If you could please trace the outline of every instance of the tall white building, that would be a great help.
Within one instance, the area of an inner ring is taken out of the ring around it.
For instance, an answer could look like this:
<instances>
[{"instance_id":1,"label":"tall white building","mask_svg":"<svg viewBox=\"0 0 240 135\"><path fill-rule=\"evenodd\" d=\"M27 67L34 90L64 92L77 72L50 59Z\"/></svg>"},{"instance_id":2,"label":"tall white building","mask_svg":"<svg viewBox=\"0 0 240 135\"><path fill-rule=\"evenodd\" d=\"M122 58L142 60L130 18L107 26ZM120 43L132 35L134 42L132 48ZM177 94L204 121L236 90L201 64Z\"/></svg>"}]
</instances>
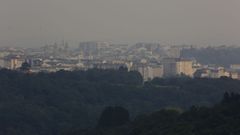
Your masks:
<instances>
[{"instance_id":1,"label":"tall white building","mask_svg":"<svg viewBox=\"0 0 240 135\"><path fill-rule=\"evenodd\" d=\"M134 70L138 71L142 76L144 81L151 80L158 77L158 78L162 78L163 76L163 66L161 65L150 65L144 64L140 64L138 65L134 65Z\"/></svg>"},{"instance_id":2,"label":"tall white building","mask_svg":"<svg viewBox=\"0 0 240 135\"><path fill-rule=\"evenodd\" d=\"M184 59L176 58L166 58L162 60L163 68L163 76L166 77L172 77L176 76L185 75L191 77L193 77L193 75L195 71L193 67L193 60Z\"/></svg>"},{"instance_id":3,"label":"tall white building","mask_svg":"<svg viewBox=\"0 0 240 135\"><path fill-rule=\"evenodd\" d=\"M195 72L193 68L193 61L191 60L184 59L180 59L179 62L178 60L176 64L177 68L177 74L180 75L185 75L191 77L193 77L194 72Z\"/></svg>"}]
</instances>

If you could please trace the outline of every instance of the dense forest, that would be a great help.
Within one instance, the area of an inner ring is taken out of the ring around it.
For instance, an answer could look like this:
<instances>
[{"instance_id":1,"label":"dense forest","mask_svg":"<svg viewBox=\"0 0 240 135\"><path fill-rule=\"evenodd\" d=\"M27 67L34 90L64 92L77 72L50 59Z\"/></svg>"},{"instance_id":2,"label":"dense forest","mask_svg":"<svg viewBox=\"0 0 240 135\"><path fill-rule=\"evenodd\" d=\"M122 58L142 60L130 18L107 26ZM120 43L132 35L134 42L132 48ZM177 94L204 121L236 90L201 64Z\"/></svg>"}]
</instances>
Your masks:
<instances>
[{"instance_id":1,"label":"dense forest","mask_svg":"<svg viewBox=\"0 0 240 135\"><path fill-rule=\"evenodd\" d=\"M149 115L144 115L137 117L134 121L130 122L127 118L129 117L126 114L126 109L119 107L109 107L104 110L100 118L101 118L99 124L96 128L81 130L73 130L63 135L235 135L239 134L240 130L240 125L239 127L240 119L240 108L239 110L240 102L240 95L232 93L225 93L223 100L219 103L211 107L204 107L192 106L191 108L184 112L174 109L164 109L153 113ZM123 118L121 119L115 119L117 118Z\"/></svg>"},{"instance_id":2,"label":"dense forest","mask_svg":"<svg viewBox=\"0 0 240 135\"><path fill-rule=\"evenodd\" d=\"M239 60L240 54L240 47L229 47L221 46L219 47L209 47L198 49L194 48L188 49L184 49L181 54L182 57L187 58L194 58L199 62L203 64L215 64L221 66L229 67L232 64L239 64L240 62L240 58Z\"/></svg>"},{"instance_id":3,"label":"dense forest","mask_svg":"<svg viewBox=\"0 0 240 135\"><path fill-rule=\"evenodd\" d=\"M65 71L61 71L54 73L42 73L32 74L6 70L0 70L0 134L9 135L58 135L66 132L72 129L84 129L94 127L99 124L101 113L107 106L120 106L128 110L129 116L123 111L130 121L141 115L150 113L165 108L172 108L183 111L193 105L209 107L216 103L221 101L222 95L226 92L230 92L239 93L240 89L240 81L228 78L214 79L193 79L185 77L179 78L173 78L163 79L157 78L151 81L143 83L141 75L137 72L133 71L129 72L125 69L113 70L105 70L93 69L86 71L75 71L71 72Z\"/></svg>"}]
</instances>

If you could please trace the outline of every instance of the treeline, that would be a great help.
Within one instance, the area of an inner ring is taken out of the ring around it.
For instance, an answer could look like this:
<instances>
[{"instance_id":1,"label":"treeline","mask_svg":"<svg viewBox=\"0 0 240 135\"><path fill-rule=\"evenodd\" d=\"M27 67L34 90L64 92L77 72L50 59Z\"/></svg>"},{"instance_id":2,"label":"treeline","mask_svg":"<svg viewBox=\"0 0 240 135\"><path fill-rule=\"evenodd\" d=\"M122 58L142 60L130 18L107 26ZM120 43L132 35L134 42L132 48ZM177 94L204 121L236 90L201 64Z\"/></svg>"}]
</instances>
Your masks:
<instances>
[{"instance_id":1,"label":"treeline","mask_svg":"<svg viewBox=\"0 0 240 135\"><path fill-rule=\"evenodd\" d=\"M147 114L158 110L162 108L176 108L180 110L184 110L193 105L197 105L210 106L220 101L225 91L238 93L240 89L240 81L226 78L218 79L201 79L181 78L155 79L144 84L141 75L137 72L129 72L125 69L113 70L105 70L94 69L86 71L75 71L71 72L65 71L61 71L54 73L47 73L29 74L7 70L0 70L0 134L9 135L58 135L72 129L80 128L83 129L96 126L101 113L106 106L121 106L125 108L129 111L129 119L132 120L137 116L143 114Z\"/></svg>"},{"instance_id":2,"label":"treeline","mask_svg":"<svg viewBox=\"0 0 240 135\"><path fill-rule=\"evenodd\" d=\"M210 47L198 49L194 48L188 49L184 49L181 54L183 58L194 58L199 62L203 64L215 64L221 66L229 67L232 64L239 64L240 62L240 58L239 60L240 54L240 47L226 47L222 46L224 47Z\"/></svg>"},{"instance_id":3,"label":"treeline","mask_svg":"<svg viewBox=\"0 0 240 135\"><path fill-rule=\"evenodd\" d=\"M235 135L239 134L240 130L240 125L239 127L240 119L240 95L232 93L225 93L224 98L221 102L217 104L212 107L203 107L193 106L188 110L184 112L174 109L164 109L160 111L155 112L149 115L143 115L138 117L132 122L128 121L125 108L117 107L109 107L105 109L102 114L99 124L96 128L81 130L73 130L66 133L64 135L121 135ZM110 117L114 115L114 118ZM120 119L116 119L119 117ZM118 113L115 112L118 111Z\"/></svg>"}]
</instances>

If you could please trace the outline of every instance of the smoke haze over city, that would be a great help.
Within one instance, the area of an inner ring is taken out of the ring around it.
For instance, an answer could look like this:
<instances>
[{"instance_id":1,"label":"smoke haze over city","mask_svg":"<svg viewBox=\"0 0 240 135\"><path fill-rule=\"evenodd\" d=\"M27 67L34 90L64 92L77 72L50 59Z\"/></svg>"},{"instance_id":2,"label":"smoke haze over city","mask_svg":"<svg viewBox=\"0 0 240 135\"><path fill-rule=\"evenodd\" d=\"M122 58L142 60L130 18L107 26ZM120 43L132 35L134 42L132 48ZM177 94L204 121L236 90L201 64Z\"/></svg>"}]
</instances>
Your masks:
<instances>
[{"instance_id":1,"label":"smoke haze over city","mask_svg":"<svg viewBox=\"0 0 240 135\"><path fill-rule=\"evenodd\" d=\"M240 33L240 20L239 9L240 1L236 0L197 0L122 0L119 1L115 0L40 0L1 0L0 3L0 46L15 46L38 47L47 44L51 44L65 39L71 45L77 46L80 41L107 41L120 43L153 42L157 42L169 44L218 45L226 44L227 45L239 45L240 41L239 37Z\"/></svg>"},{"instance_id":2,"label":"smoke haze over city","mask_svg":"<svg viewBox=\"0 0 240 135\"><path fill-rule=\"evenodd\" d=\"M238 135L240 131L240 36L240 0L0 0L0 135Z\"/></svg>"}]
</instances>

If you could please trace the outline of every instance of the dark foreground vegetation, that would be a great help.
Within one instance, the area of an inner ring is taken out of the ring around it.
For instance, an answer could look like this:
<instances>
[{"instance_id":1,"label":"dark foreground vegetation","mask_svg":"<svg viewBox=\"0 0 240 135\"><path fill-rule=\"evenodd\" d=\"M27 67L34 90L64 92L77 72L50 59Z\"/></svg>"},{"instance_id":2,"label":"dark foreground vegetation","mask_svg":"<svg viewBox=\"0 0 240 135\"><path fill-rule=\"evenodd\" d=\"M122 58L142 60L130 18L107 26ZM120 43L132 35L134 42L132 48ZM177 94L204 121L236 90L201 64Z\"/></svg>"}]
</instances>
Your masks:
<instances>
[{"instance_id":1,"label":"dark foreground vegetation","mask_svg":"<svg viewBox=\"0 0 240 135\"><path fill-rule=\"evenodd\" d=\"M65 134L68 135L238 135L240 131L240 125L239 127L240 119L240 95L236 94L230 94L226 93L222 102L210 108L206 107L199 107L193 106L187 111L182 113L177 110L173 110L168 109L162 110L148 115L137 117L133 122L129 122L126 118L128 117L120 110L116 115L116 110L121 107L110 108L106 108L102 115L100 120L101 125L95 128L83 130L75 130ZM115 115L117 117L122 118L121 120L112 118L111 115ZM112 123L112 125L107 124L102 122L101 121L105 121L108 123ZM125 116L125 123L122 122L122 120ZM111 122L108 121L111 119ZM108 111L111 110L111 112Z\"/></svg>"},{"instance_id":2,"label":"dark foreground vegetation","mask_svg":"<svg viewBox=\"0 0 240 135\"><path fill-rule=\"evenodd\" d=\"M111 70L101 70L94 69L86 71L76 71L72 72L60 71L56 73L48 73L28 74L14 71L4 70L0 70L0 134L7 135L57 135L78 129L82 129L91 128L100 125L98 121L104 108L108 106L120 106L128 110L130 116L126 120L131 121L137 116L144 114L148 114L163 108L174 108L178 110L184 110L193 105L206 106L211 106L221 100L222 96L225 92L231 92L238 93L240 89L240 81L234 80L228 78L214 79L199 79L181 78L155 79L144 84L140 75L138 72L127 72L124 68L117 71ZM173 112L174 117L181 114ZM143 131L136 130L137 134ZM149 129L152 122L150 121Z\"/></svg>"}]
</instances>

